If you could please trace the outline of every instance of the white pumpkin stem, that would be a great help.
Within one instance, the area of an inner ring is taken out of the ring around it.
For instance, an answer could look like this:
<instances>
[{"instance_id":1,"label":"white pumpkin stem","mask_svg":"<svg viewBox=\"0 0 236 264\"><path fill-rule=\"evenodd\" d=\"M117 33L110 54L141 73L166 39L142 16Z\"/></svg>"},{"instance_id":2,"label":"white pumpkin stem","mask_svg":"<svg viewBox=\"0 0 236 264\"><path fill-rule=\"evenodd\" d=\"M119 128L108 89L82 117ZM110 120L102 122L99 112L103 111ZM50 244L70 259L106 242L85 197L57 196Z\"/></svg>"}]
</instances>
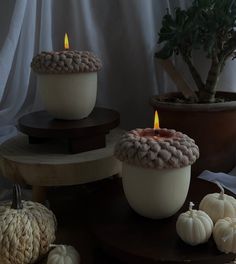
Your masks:
<instances>
[{"instance_id":1,"label":"white pumpkin stem","mask_svg":"<svg viewBox=\"0 0 236 264\"><path fill-rule=\"evenodd\" d=\"M190 202L189 205L190 216L193 216L193 209L192 209L195 204L192 202Z\"/></svg>"},{"instance_id":2,"label":"white pumpkin stem","mask_svg":"<svg viewBox=\"0 0 236 264\"><path fill-rule=\"evenodd\" d=\"M225 196L224 198L224 189L221 184L217 181L214 181L215 184L219 187L221 191L219 195L219 199L224 200Z\"/></svg>"}]
</instances>

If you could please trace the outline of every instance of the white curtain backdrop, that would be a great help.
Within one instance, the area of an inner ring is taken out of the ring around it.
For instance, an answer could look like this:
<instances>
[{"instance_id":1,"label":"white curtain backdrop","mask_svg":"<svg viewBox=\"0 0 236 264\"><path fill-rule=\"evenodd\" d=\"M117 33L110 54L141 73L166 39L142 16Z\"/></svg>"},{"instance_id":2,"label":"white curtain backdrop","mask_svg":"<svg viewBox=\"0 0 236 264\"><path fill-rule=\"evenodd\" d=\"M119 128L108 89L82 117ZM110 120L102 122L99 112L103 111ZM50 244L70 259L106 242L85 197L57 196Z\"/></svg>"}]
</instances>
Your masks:
<instances>
[{"instance_id":1,"label":"white curtain backdrop","mask_svg":"<svg viewBox=\"0 0 236 264\"><path fill-rule=\"evenodd\" d=\"M125 128L144 127L152 125L152 110L148 103L149 97L153 94L174 90L174 85L160 67L155 68L153 55L155 50L162 17L168 7L171 11L176 6L184 7L192 1L186 0L111 0L26 0L1 0L0 17L0 70L0 142L16 132L14 126L21 115L27 112L43 108L36 86L36 75L30 70L30 63L34 55L44 50L58 50L63 49L63 38L65 31L69 34L71 49L84 50L90 50L96 53L103 61L103 68L99 75L97 105L117 109L121 115L121 126ZM219 87L224 90L232 90L235 82L235 62L229 62L221 79ZM203 73L208 63L201 60L200 67ZM186 69L179 63L179 67L187 73ZM195 57L199 60L199 56Z\"/></svg>"},{"instance_id":2,"label":"white curtain backdrop","mask_svg":"<svg viewBox=\"0 0 236 264\"><path fill-rule=\"evenodd\" d=\"M152 110L148 103L149 97L153 94L172 89L173 85L160 68L156 76L155 71L153 54L155 49L162 17L167 7L172 8L177 5L184 6L185 1L147 0L96 0L1 0L0 17L0 70L0 142L16 133L15 125L20 115L43 108L36 86L36 75L30 70L30 63L34 55L44 50L62 50L64 32L68 32L72 49L83 50L90 50L96 53L103 61L103 68L99 75L97 105L115 109L121 113L121 127L128 128L151 126L153 115Z\"/></svg>"},{"instance_id":3,"label":"white curtain backdrop","mask_svg":"<svg viewBox=\"0 0 236 264\"><path fill-rule=\"evenodd\" d=\"M63 41L64 33L68 32L72 49L93 51L103 60L103 68L99 75L97 105L115 109L121 113L121 126L127 129L138 127L144 127L151 126L153 115L152 110L148 103L149 97L154 94L170 91L175 89L174 85L161 67L155 68L153 55L155 50L162 17L168 7L171 11L176 6L186 7L191 1L185 0L78 0L1 0L0 5L0 130L0 142L16 133L15 125L20 115L43 108L36 86L36 75L30 70L30 63L33 56L42 51L59 50L63 49ZM219 85L220 90L233 90L236 79L235 70L235 62L229 61L225 69ZM199 67L203 74L208 65L198 54L195 59L199 61ZM191 81L185 68L182 63L178 62L179 67L189 81Z\"/></svg>"},{"instance_id":4,"label":"white curtain backdrop","mask_svg":"<svg viewBox=\"0 0 236 264\"><path fill-rule=\"evenodd\" d=\"M78 0L1 0L0 5L0 136L0 142L16 133L15 125L20 116L28 112L43 109L36 87L36 75L30 70L30 63L34 55L44 50L63 50L63 36L66 31L69 35L71 49L84 50L90 50L97 54L103 61L103 68L99 73L97 105L118 110L121 115L121 126L127 129L138 127L152 126L153 112L147 101L151 95L173 90L175 86L159 66L155 67L153 55L155 50L162 18L168 7L171 11L176 6L186 7L191 1L185 0ZM225 69L219 85L222 91L224 84L225 90L234 90L235 78L235 62L229 62ZM195 57L204 76L204 71L208 65L199 55ZM178 65L181 71L185 74L187 79L191 81L183 64L178 59Z\"/></svg>"}]
</instances>

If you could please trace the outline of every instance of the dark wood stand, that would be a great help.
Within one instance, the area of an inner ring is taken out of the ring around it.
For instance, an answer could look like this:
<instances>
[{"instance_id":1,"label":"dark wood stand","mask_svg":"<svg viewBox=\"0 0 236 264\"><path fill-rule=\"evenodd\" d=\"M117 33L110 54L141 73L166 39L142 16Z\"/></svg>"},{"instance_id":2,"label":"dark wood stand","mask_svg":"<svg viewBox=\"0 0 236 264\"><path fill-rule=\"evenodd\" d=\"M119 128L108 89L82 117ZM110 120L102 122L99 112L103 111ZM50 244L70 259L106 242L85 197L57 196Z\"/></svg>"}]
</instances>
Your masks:
<instances>
[{"instance_id":1,"label":"dark wood stand","mask_svg":"<svg viewBox=\"0 0 236 264\"><path fill-rule=\"evenodd\" d=\"M20 118L18 124L19 130L24 133L28 135L30 144L34 144L43 143L49 140L54 139L58 139L65 142L67 146L69 153L73 154L96 149L106 147L106 134L108 134L110 130L118 126L120 121L119 113L113 110L102 108L94 108L93 112L86 118L79 120L64 120L54 119L48 112L44 111L34 112L26 115Z\"/></svg>"},{"instance_id":2,"label":"dark wood stand","mask_svg":"<svg viewBox=\"0 0 236 264\"><path fill-rule=\"evenodd\" d=\"M164 263L172 263L217 264L228 263L234 259L236 255L232 254L225 254L217 250L217 248L212 238L207 243L196 246L190 246L181 241L176 232L176 222L177 218L180 213L188 210L188 206L190 201L194 202L197 209L199 202L207 193L219 192L214 184L198 179L191 183L189 194L184 205L180 211L172 217L161 220L151 220L138 215L130 208L123 193L121 183L111 184L110 189L104 189L92 198L90 210L90 216L92 231L100 248L105 252L116 258L123 263L143 264Z\"/></svg>"}]
</instances>

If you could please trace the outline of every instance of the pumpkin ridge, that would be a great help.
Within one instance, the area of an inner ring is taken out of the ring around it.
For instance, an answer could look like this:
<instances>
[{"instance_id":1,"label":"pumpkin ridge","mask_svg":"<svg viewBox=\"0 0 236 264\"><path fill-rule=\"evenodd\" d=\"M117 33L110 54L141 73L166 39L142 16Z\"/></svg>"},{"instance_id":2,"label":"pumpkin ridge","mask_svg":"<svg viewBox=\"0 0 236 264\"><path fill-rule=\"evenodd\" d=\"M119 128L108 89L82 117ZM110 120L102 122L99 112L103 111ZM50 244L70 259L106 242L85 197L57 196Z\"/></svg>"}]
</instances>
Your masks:
<instances>
[{"instance_id":1,"label":"pumpkin ridge","mask_svg":"<svg viewBox=\"0 0 236 264\"><path fill-rule=\"evenodd\" d=\"M12 226L11 234L12 234L10 239L9 250L9 257L11 264L13 259L14 260L16 257L18 260L23 259L18 257L20 256L17 256L18 247L20 246L19 241L19 232L18 234L17 229L19 225L19 216L17 213L14 218L14 221L11 226ZM14 243L16 242L17 240L17 242L14 247Z\"/></svg>"},{"instance_id":2,"label":"pumpkin ridge","mask_svg":"<svg viewBox=\"0 0 236 264\"><path fill-rule=\"evenodd\" d=\"M193 227L193 218L190 216L188 223L188 225L189 231L185 233L187 233L187 235L186 237L187 241L193 241L192 231Z\"/></svg>"},{"instance_id":3,"label":"pumpkin ridge","mask_svg":"<svg viewBox=\"0 0 236 264\"><path fill-rule=\"evenodd\" d=\"M224 242L226 243L222 244L224 245L224 249L228 254L230 252L231 248L231 246L229 250L228 248L228 246L233 244L232 243L234 235L232 235L232 233L234 229L232 226L230 231L229 229L227 236L229 236L228 240Z\"/></svg>"},{"instance_id":4,"label":"pumpkin ridge","mask_svg":"<svg viewBox=\"0 0 236 264\"><path fill-rule=\"evenodd\" d=\"M26 213L26 210L25 213L25 221L24 228L25 226L25 231L29 231L27 232L26 233L26 237L27 235L29 239L27 240L28 244L33 245L34 245L34 244L33 240L34 241L33 237L35 236L33 228L31 223L32 223L30 215ZM28 250L25 250L24 254L25 253L27 253L27 256L29 263L32 263L33 256L38 255L36 254L35 254L34 250L35 250L33 246L29 247Z\"/></svg>"},{"instance_id":5,"label":"pumpkin ridge","mask_svg":"<svg viewBox=\"0 0 236 264\"><path fill-rule=\"evenodd\" d=\"M8 218L9 218L7 214L7 211L3 212L0 216L3 218L3 222L6 223ZM0 228L2 232L4 231L4 233L7 228L9 224L9 223L5 226L3 227L5 227L3 230L3 228L1 225ZM1 242L3 238L3 236L0 236L1 239L2 238L1 240L0 238L0 242Z\"/></svg>"},{"instance_id":6,"label":"pumpkin ridge","mask_svg":"<svg viewBox=\"0 0 236 264\"><path fill-rule=\"evenodd\" d=\"M5 253L5 250L2 249L5 248L5 243L1 242L4 240L4 236L3 235L0 235L0 246L1 244L0 251L0 257L1 255L3 260L3 258L7 258L8 257L4 255L6 254L2 254ZM4 223L7 222L8 217L9 218L6 213L3 212L4 216ZM3 233L3 227L4 226L0 225L1 234ZM6 227L5 229L4 227L4 233L5 231ZM7 226L8 228L8 224L9 224L8 222Z\"/></svg>"},{"instance_id":7,"label":"pumpkin ridge","mask_svg":"<svg viewBox=\"0 0 236 264\"><path fill-rule=\"evenodd\" d=\"M24 205L24 207L27 211L27 216L29 220L29 225L31 230L32 242L31 254L30 263L32 263L37 259L40 254L39 246L40 242L39 228L37 223L36 220L32 214L31 206L31 202L30 201L26 201ZM38 246L35 246L36 245Z\"/></svg>"},{"instance_id":8,"label":"pumpkin ridge","mask_svg":"<svg viewBox=\"0 0 236 264\"><path fill-rule=\"evenodd\" d=\"M27 216L25 212L24 212L23 216L17 215L17 219L18 219L16 228L20 226L22 226L24 227L23 232L21 229L20 232L17 232L17 231L14 233L18 234L17 239L18 243L16 244L15 249L13 248L15 247L11 247L13 252L14 251L15 251L15 257L12 253L12 259L13 261L17 261L17 259L19 264L20 264L24 261L28 262L30 258L27 253L28 253L28 248L23 248L23 251L22 248L25 243L25 242L22 238L22 234L25 230L25 224L24 224L27 218ZM27 238L28 241L29 239L29 237L25 236L24 239ZM28 256L28 259L25 257Z\"/></svg>"},{"instance_id":9,"label":"pumpkin ridge","mask_svg":"<svg viewBox=\"0 0 236 264\"><path fill-rule=\"evenodd\" d=\"M9 251L8 250L9 246L9 242L11 239L9 241L9 234L11 234L11 232L9 232L9 228L11 227L13 220L14 222L14 218L16 214L14 211L14 215L12 218L12 215L7 214L6 220L7 219L11 220L7 223L6 228L5 228L3 233L7 233L8 236L4 236L1 244L2 245L1 250L1 252L5 253L3 255L3 257L7 262L7 263L11 264ZM8 207L6 211L6 213L9 213L9 210L11 210L9 203L7 205ZM6 225L6 222L5 223Z\"/></svg>"},{"instance_id":10,"label":"pumpkin ridge","mask_svg":"<svg viewBox=\"0 0 236 264\"><path fill-rule=\"evenodd\" d=\"M198 219L200 220L202 227L203 228L204 228L205 234L205 236L210 236L208 235L212 233L213 232L208 232L209 230L205 228L206 226L210 226L211 229L213 228L213 225L211 221L207 218L205 217L207 216L199 215Z\"/></svg>"},{"instance_id":11,"label":"pumpkin ridge","mask_svg":"<svg viewBox=\"0 0 236 264\"><path fill-rule=\"evenodd\" d=\"M41 252L41 248L40 244L41 238L40 233L40 229L39 224L37 219L33 213L33 208L29 211L29 215L33 218L31 222L30 220L30 224L33 236L33 245L34 245L38 245L36 246L37 247L33 246L32 252L32 256L30 262L31 263L32 263L37 259ZM26 205L29 206L30 206L30 202ZM36 256L38 257L35 257Z\"/></svg>"},{"instance_id":12,"label":"pumpkin ridge","mask_svg":"<svg viewBox=\"0 0 236 264\"><path fill-rule=\"evenodd\" d=\"M35 218L39 227L40 233L40 242L41 240L40 246L40 250L41 254L44 254L48 252L49 248L49 244L53 242L55 240L55 236L54 232L53 235L51 231L49 228L50 224L54 224L55 227L55 220L53 214L46 208L39 204L39 206L38 210L35 210L34 207L31 211L32 214ZM45 243L45 241L50 241L50 243ZM44 224L46 218L46 224ZM44 216L46 215L47 217Z\"/></svg>"},{"instance_id":13,"label":"pumpkin ridge","mask_svg":"<svg viewBox=\"0 0 236 264\"><path fill-rule=\"evenodd\" d=\"M236 215L235 214L235 210L233 206L233 205L230 200L227 199L227 201L225 205L227 205L223 208L225 209L224 214L225 216L228 211L229 212L233 212L232 211L234 212L233 216L231 213L229 213L227 215L231 217L235 217Z\"/></svg>"},{"instance_id":14,"label":"pumpkin ridge","mask_svg":"<svg viewBox=\"0 0 236 264\"><path fill-rule=\"evenodd\" d=\"M232 252L236 252L236 243L235 245L236 241L236 234L235 236L236 232L236 226L234 226L234 230L233 239L232 248ZM236 224L236 223L235 222L235 224Z\"/></svg>"},{"instance_id":15,"label":"pumpkin ridge","mask_svg":"<svg viewBox=\"0 0 236 264\"><path fill-rule=\"evenodd\" d=\"M200 233L200 237L206 237L207 233L206 232L205 227L202 222L200 218L199 220L199 217L196 217L194 222L193 227L194 236L195 238L197 234L198 236L197 242L200 242L198 241L202 239L199 239L199 235Z\"/></svg>"}]
</instances>

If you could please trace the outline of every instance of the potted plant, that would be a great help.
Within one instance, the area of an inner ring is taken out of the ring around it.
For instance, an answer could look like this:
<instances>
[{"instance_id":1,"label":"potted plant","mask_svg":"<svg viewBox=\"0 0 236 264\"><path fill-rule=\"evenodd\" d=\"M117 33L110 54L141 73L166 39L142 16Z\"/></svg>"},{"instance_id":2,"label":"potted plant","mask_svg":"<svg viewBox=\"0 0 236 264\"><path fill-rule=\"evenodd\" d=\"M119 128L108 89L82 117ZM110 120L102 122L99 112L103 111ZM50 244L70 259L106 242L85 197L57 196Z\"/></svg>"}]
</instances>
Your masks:
<instances>
[{"instance_id":1,"label":"potted plant","mask_svg":"<svg viewBox=\"0 0 236 264\"><path fill-rule=\"evenodd\" d=\"M162 24L159 34L159 41L163 46L156 52L155 56L170 76L175 82L177 87L181 93L173 93L151 97L151 105L158 110L162 127L172 128L185 133L194 138L200 149L200 158L193 168L193 173L198 174L205 169L228 172L235 166L236 156L236 94L228 92L216 92L217 87L220 75L227 61L230 57L234 58L236 46L236 0L194 0L189 8L185 10L177 8L172 16L169 12L163 17ZM176 55L180 55L188 67L197 89L191 89L184 79L175 68L170 58ZM201 50L210 64L206 80L203 80L193 61L192 57L194 50Z\"/></svg>"}]
</instances>

